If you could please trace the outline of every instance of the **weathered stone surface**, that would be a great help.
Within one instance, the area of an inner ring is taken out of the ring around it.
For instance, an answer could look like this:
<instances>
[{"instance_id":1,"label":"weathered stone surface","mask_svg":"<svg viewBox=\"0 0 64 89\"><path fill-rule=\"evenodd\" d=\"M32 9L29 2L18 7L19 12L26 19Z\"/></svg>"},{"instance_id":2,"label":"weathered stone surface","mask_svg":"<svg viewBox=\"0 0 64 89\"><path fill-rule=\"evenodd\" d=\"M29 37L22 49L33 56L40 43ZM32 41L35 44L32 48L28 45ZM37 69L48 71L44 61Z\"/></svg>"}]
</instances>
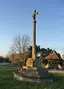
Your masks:
<instances>
[{"instance_id":1,"label":"weathered stone surface","mask_svg":"<svg viewBox=\"0 0 64 89\"><path fill-rule=\"evenodd\" d=\"M47 70L45 73L45 70L43 71L42 72L43 68L40 72L40 69L39 71L35 70L23 70L23 72L21 73L16 73L14 74L14 78L20 81L26 81L31 82L35 82L39 83L44 81L48 82L52 82L53 80L52 81L53 76L50 74L48 74Z\"/></svg>"},{"instance_id":2,"label":"weathered stone surface","mask_svg":"<svg viewBox=\"0 0 64 89\"><path fill-rule=\"evenodd\" d=\"M30 70L37 70L37 67L33 67L23 66L23 69Z\"/></svg>"},{"instance_id":3,"label":"weathered stone surface","mask_svg":"<svg viewBox=\"0 0 64 89\"><path fill-rule=\"evenodd\" d=\"M33 37L32 42L32 59L35 60L36 58L36 16L38 12L35 10L34 11L34 12L32 16L33 18L33 34L32 39Z\"/></svg>"},{"instance_id":4,"label":"weathered stone surface","mask_svg":"<svg viewBox=\"0 0 64 89\"><path fill-rule=\"evenodd\" d=\"M26 66L31 67L33 67L33 62L32 58L28 58L26 62Z\"/></svg>"},{"instance_id":5,"label":"weathered stone surface","mask_svg":"<svg viewBox=\"0 0 64 89\"><path fill-rule=\"evenodd\" d=\"M48 77L51 75L47 73L49 72L43 68L42 69L36 70L23 70L21 74L22 75L26 77L28 77L32 78L30 77L34 78L38 78L43 77L41 78L49 76Z\"/></svg>"},{"instance_id":6,"label":"weathered stone surface","mask_svg":"<svg viewBox=\"0 0 64 89\"><path fill-rule=\"evenodd\" d=\"M39 68L41 67L41 60L38 58L36 58L33 62L33 66Z\"/></svg>"}]
</instances>

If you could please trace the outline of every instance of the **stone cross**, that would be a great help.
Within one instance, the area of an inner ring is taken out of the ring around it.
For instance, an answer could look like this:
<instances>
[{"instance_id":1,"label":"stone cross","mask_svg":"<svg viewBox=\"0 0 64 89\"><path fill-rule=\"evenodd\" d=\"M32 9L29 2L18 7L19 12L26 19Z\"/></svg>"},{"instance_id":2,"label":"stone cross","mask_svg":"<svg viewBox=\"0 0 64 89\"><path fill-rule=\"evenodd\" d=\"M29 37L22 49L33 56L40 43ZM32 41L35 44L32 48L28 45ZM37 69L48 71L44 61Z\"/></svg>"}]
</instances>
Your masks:
<instances>
[{"instance_id":1,"label":"stone cross","mask_svg":"<svg viewBox=\"0 0 64 89\"><path fill-rule=\"evenodd\" d=\"M38 11L37 13L35 9L33 15L32 13L33 21L33 36L32 43L33 41L32 46L32 59L35 60L36 58L36 16L38 13Z\"/></svg>"}]
</instances>

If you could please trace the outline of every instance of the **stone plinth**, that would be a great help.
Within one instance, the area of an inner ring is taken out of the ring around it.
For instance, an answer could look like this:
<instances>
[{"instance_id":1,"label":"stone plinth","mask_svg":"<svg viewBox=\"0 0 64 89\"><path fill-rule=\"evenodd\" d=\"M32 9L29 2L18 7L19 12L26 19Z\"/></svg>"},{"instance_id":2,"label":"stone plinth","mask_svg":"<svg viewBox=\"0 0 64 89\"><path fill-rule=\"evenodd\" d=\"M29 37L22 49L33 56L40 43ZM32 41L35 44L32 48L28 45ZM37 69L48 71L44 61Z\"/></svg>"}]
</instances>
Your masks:
<instances>
[{"instance_id":1,"label":"stone plinth","mask_svg":"<svg viewBox=\"0 0 64 89\"><path fill-rule=\"evenodd\" d=\"M36 70L30 69L32 70L28 69L30 70L24 70L20 73L14 73L14 78L17 80L21 81L34 82L40 83L45 81L46 82L53 82L53 76L52 75L48 73L48 71L42 68L40 68Z\"/></svg>"},{"instance_id":2,"label":"stone plinth","mask_svg":"<svg viewBox=\"0 0 64 89\"><path fill-rule=\"evenodd\" d=\"M35 59L34 63L34 67L31 66L30 68L30 61L29 64L27 67L27 69L22 69L24 70L20 73L14 73L14 78L15 78L20 81L26 81L31 82L35 82L39 83L43 81L50 82L54 81L53 80L53 75L49 74L47 70L47 69L41 67L41 62L39 58L37 59Z\"/></svg>"},{"instance_id":3,"label":"stone plinth","mask_svg":"<svg viewBox=\"0 0 64 89\"><path fill-rule=\"evenodd\" d=\"M26 66L29 67L33 67L33 62L32 58L28 58L26 62Z\"/></svg>"}]
</instances>

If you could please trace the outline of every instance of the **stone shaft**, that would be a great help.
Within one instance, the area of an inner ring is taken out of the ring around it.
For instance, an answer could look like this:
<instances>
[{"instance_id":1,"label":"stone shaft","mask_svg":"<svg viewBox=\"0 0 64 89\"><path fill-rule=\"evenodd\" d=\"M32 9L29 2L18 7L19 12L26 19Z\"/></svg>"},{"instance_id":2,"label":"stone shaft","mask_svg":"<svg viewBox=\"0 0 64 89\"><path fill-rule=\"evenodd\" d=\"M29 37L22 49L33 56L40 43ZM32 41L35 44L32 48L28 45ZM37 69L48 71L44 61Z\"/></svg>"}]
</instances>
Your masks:
<instances>
[{"instance_id":1,"label":"stone shaft","mask_svg":"<svg viewBox=\"0 0 64 89\"><path fill-rule=\"evenodd\" d=\"M32 46L32 59L35 60L36 58L36 15L39 13L35 11L37 10L34 10L34 12L32 16L33 18L33 33Z\"/></svg>"}]
</instances>

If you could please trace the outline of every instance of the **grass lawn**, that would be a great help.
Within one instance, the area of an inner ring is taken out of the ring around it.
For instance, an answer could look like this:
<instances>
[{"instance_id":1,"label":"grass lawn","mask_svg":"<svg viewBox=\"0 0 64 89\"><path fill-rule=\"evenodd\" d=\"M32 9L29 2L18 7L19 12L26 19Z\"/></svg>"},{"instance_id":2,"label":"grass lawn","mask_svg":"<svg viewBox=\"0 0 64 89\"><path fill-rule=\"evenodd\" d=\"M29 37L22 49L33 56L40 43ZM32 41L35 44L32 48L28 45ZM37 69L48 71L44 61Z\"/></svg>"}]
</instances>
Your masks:
<instances>
[{"instance_id":1,"label":"grass lawn","mask_svg":"<svg viewBox=\"0 0 64 89\"><path fill-rule=\"evenodd\" d=\"M54 75L54 82L52 83L44 83L44 82L39 84L35 83L21 82L13 79L13 75L12 72L17 70L17 68L9 67L0 67L0 89L64 89L64 73L53 73Z\"/></svg>"}]
</instances>

